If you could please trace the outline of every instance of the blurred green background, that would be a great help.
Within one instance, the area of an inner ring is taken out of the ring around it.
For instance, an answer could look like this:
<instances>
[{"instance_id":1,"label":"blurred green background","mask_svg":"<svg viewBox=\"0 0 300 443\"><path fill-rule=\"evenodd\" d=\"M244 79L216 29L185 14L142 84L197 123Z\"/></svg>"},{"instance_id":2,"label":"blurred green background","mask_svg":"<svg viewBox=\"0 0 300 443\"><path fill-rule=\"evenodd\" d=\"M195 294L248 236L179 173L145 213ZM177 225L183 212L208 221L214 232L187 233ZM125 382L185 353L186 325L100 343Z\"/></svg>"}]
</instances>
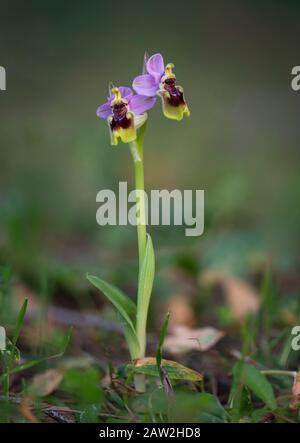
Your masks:
<instances>
[{"instance_id":1,"label":"blurred green background","mask_svg":"<svg viewBox=\"0 0 300 443\"><path fill-rule=\"evenodd\" d=\"M39 272L75 272L80 286L84 281L84 272L96 270L101 273L125 272L131 266L136 266L136 235L134 227L99 227L96 223L96 194L101 189L117 189L119 181L128 180L132 185L133 170L128 147L120 144L117 149L110 148L106 123L96 118L95 109L106 100L108 82L130 86L134 76L140 73L144 51L162 53L166 62L174 62L178 83L184 87L191 114L190 118L177 124L162 117L160 106L151 111L145 145L146 189L205 189L205 233L199 238L184 237L184 228L166 227L150 228L160 264L178 257L200 257L203 268L221 268L236 274L247 274L270 259L276 268L293 272L299 269L300 182L299 169L299 126L300 94L291 89L291 68L299 63L299 23L300 5L298 1L233 2L195 1L113 1L66 2L33 0L1 2L0 31L0 64L7 70L7 92L0 92L0 259L2 264L29 278Z\"/></svg>"}]
</instances>

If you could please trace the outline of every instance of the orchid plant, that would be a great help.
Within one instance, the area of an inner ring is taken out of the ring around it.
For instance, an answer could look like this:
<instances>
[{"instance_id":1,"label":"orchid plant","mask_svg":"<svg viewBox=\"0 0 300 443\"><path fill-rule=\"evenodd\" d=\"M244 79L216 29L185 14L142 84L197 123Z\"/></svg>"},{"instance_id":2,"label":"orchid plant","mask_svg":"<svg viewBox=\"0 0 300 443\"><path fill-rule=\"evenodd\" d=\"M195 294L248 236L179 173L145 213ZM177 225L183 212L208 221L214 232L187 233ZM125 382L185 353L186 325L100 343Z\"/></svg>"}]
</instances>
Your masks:
<instances>
[{"instance_id":1,"label":"orchid plant","mask_svg":"<svg viewBox=\"0 0 300 443\"><path fill-rule=\"evenodd\" d=\"M146 354L146 332L148 312L153 284L155 268L155 259L151 236L146 232L144 190L144 156L143 151L145 130L148 116L147 111L154 107L158 96L161 98L163 114L168 118L174 120L182 120L184 116L189 116L189 110L185 100L183 88L176 84L176 77L173 71L174 65L170 63L165 65L162 55L158 53L149 57L145 55L144 60L143 73L134 79L132 85L133 90L128 87L116 87L110 84L109 89L109 96L106 102L97 109L96 113L99 118L107 121L112 145L117 145L120 139L124 144L129 144L134 164L135 174L137 231L139 260L138 291L136 304L126 295L122 291L111 284L95 276L87 275L88 280L106 296L118 311L132 360L143 359ZM144 375L140 375L135 378L135 386L138 391L145 391Z\"/></svg>"}]
</instances>

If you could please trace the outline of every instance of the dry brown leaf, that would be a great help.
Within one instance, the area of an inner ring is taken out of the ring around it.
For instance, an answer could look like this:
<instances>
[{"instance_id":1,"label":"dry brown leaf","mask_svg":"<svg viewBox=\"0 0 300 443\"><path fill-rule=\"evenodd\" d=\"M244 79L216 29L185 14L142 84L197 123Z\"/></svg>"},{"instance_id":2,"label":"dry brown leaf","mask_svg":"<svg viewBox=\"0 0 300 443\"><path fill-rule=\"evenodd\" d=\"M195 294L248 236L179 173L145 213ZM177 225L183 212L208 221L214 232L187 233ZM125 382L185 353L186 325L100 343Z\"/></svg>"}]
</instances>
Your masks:
<instances>
[{"instance_id":1,"label":"dry brown leaf","mask_svg":"<svg viewBox=\"0 0 300 443\"><path fill-rule=\"evenodd\" d=\"M168 351L173 354L181 354L192 350L205 351L209 350L211 348L224 336L224 332L212 327L206 327L197 329L193 329L182 326L178 326L173 328L173 334L166 337L164 341L164 349Z\"/></svg>"},{"instance_id":2,"label":"dry brown leaf","mask_svg":"<svg viewBox=\"0 0 300 443\"><path fill-rule=\"evenodd\" d=\"M298 407L300 403L300 372L297 372L295 376L294 383L292 389L292 397L289 405L291 409L298 409Z\"/></svg>"},{"instance_id":3,"label":"dry brown leaf","mask_svg":"<svg viewBox=\"0 0 300 443\"><path fill-rule=\"evenodd\" d=\"M46 396L50 394L55 391L63 380L63 371L58 369L50 369L35 376L34 377L28 391L30 396L37 397L41 397Z\"/></svg>"},{"instance_id":4,"label":"dry brown leaf","mask_svg":"<svg viewBox=\"0 0 300 443\"><path fill-rule=\"evenodd\" d=\"M189 298L181 294L177 294L179 295L175 295L168 299L168 308L165 310L171 312L171 315L169 324L169 328L172 329L177 325L183 325L191 327L195 325L195 316L190 302L190 298Z\"/></svg>"},{"instance_id":5,"label":"dry brown leaf","mask_svg":"<svg viewBox=\"0 0 300 443\"><path fill-rule=\"evenodd\" d=\"M34 423L39 423L39 421L32 411L32 400L28 397L24 397L21 402L19 408L21 415L26 418L29 422Z\"/></svg>"},{"instance_id":6,"label":"dry brown leaf","mask_svg":"<svg viewBox=\"0 0 300 443\"><path fill-rule=\"evenodd\" d=\"M259 300L258 295L254 287L253 287L248 283L236 278L228 278L223 279L223 284L225 289L227 301L231 307L234 317L238 320L243 320L249 313L258 311L259 305Z\"/></svg>"},{"instance_id":7,"label":"dry brown leaf","mask_svg":"<svg viewBox=\"0 0 300 443\"><path fill-rule=\"evenodd\" d=\"M234 318L239 321L243 320L249 313L256 312L259 307L259 297L255 288L249 283L239 278L231 276L221 272L215 271L207 271L204 275L202 279L204 283L213 284L219 283L224 289L226 300L231 308Z\"/></svg>"}]
</instances>

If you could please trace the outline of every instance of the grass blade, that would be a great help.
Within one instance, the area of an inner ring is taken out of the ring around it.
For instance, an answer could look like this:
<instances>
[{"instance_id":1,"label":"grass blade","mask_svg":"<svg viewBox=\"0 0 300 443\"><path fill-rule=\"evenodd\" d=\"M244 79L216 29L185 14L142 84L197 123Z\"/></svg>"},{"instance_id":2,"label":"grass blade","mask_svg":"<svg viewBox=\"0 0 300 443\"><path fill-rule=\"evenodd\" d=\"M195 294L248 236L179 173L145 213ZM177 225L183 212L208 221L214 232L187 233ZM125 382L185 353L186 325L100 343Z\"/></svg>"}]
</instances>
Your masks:
<instances>
[{"instance_id":1,"label":"grass blade","mask_svg":"<svg viewBox=\"0 0 300 443\"><path fill-rule=\"evenodd\" d=\"M156 354L156 362L158 371L162 385L167 396L169 396L173 395L173 388L167 372L165 368L163 367L162 362L162 350L164 341L168 326L169 321L170 313L168 312L164 321L164 323L160 333L159 342Z\"/></svg>"},{"instance_id":2,"label":"grass blade","mask_svg":"<svg viewBox=\"0 0 300 443\"><path fill-rule=\"evenodd\" d=\"M162 358L162 349L164 341L168 326L170 316L170 312L168 312L164 321L163 327L162 328L160 334L159 342L156 354L156 358L158 370L160 370Z\"/></svg>"},{"instance_id":3,"label":"grass blade","mask_svg":"<svg viewBox=\"0 0 300 443\"><path fill-rule=\"evenodd\" d=\"M274 394L272 386L263 374L255 367L244 362L240 361L234 367L233 372L234 378L232 391L230 395L230 403L234 402L234 396L238 394L238 392L246 386L258 397L272 410L277 408L276 400Z\"/></svg>"},{"instance_id":4,"label":"grass blade","mask_svg":"<svg viewBox=\"0 0 300 443\"><path fill-rule=\"evenodd\" d=\"M25 300L19 312L18 316L14 333L12 341L13 346L16 346L16 344L22 328L26 312L28 303L28 299L25 299Z\"/></svg>"}]
</instances>

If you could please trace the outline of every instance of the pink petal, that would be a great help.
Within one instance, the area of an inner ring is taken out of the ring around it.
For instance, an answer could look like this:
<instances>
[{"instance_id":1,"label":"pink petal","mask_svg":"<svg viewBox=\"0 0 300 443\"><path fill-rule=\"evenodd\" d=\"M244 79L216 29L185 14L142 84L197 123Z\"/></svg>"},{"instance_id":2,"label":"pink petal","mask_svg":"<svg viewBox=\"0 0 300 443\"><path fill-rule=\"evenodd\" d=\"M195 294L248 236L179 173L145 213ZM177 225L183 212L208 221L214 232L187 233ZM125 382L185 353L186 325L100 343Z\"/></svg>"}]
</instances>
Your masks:
<instances>
[{"instance_id":1,"label":"pink petal","mask_svg":"<svg viewBox=\"0 0 300 443\"><path fill-rule=\"evenodd\" d=\"M96 113L96 114L99 118L104 119L106 120L112 113L111 107L110 105L110 101L107 102L97 108Z\"/></svg>"},{"instance_id":2,"label":"pink petal","mask_svg":"<svg viewBox=\"0 0 300 443\"><path fill-rule=\"evenodd\" d=\"M156 82L160 82L161 77L164 73L164 61L162 55L159 53L152 55L148 60L146 65L148 73L154 77Z\"/></svg>"},{"instance_id":3,"label":"pink petal","mask_svg":"<svg viewBox=\"0 0 300 443\"><path fill-rule=\"evenodd\" d=\"M133 95L133 92L131 88L129 87L120 86L119 88L121 95L121 97L127 100L128 101L130 100Z\"/></svg>"},{"instance_id":4,"label":"pink petal","mask_svg":"<svg viewBox=\"0 0 300 443\"><path fill-rule=\"evenodd\" d=\"M133 81L133 88L138 94L146 96L151 97L155 96L159 88L159 83L155 81L155 79L152 75L148 74L144 74L146 75L141 75L136 77Z\"/></svg>"},{"instance_id":5,"label":"pink petal","mask_svg":"<svg viewBox=\"0 0 300 443\"><path fill-rule=\"evenodd\" d=\"M150 97L139 95L134 95L130 101L129 103L129 107L132 112L137 115L139 115L147 111L152 108L155 104L156 100L156 97Z\"/></svg>"}]
</instances>

